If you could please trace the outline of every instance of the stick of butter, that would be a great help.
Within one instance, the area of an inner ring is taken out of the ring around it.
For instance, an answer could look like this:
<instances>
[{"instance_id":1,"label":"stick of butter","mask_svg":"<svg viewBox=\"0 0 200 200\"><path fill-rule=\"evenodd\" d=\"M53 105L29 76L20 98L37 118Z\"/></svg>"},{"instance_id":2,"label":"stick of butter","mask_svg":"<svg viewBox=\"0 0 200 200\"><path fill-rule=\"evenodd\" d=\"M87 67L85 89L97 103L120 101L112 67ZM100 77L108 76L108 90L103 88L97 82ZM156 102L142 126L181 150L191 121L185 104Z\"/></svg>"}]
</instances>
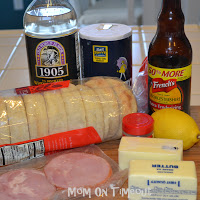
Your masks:
<instances>
[{"instance_id":1,"label":"stick of butter","mask_svg":"<svg viewBox=\"0 0 200 200\"><path fill-rule=\"evenodd\" d=\"M127 137L122 137L118 151L118 154L119 166L122 170L128 168L129 166L129 162L132 160L175 160L179 161L182 160L183 156L183 141L181 140L164 139L152 138Z\"/></svg>"},{"instance_id":2,"label":"stick of butter","mask_svg":"<svg viewBox=\"0 0 200 200\"><path fill-rule=\"evenodd\" d=\"M197 200L197 178L195 165L193 161L161 161L139 160L134 160L130 162L128 186L129 186L129 200L189 200Z\"/></svg>"}]
</instances>

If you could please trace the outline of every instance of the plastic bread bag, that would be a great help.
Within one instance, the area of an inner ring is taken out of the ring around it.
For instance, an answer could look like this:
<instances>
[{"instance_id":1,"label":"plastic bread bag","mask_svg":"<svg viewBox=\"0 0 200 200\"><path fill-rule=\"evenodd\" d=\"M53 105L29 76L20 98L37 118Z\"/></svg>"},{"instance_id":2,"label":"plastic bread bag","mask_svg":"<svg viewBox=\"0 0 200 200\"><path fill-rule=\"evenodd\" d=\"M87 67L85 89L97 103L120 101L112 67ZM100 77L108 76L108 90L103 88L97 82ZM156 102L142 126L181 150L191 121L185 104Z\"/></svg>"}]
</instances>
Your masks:
<instances>
[{"instance_id":1,"label":"plastic bread bag","mask_svg":"<svg viewBox=\"0 0 200 200\"><path fill-rule=\"evenodd\" d=\"M23 199L30 200L36 199L41 200L61 200L85 198L87 199L99 197L103 197L103 199L114 199L115 196L127 179L128 174L128 170L120 170L116 162L103 153L100 148L94 145L88 146L59 152L40 158L40 163L34 164L31 160L26 162L14 164L14 165L5 167L0 169L0 188L1 198L6 199L14 199L19 200Z\"/></svg>"},{"instance_id":2,"label":"plastic bread bag","mask_svg":"<svg viewBox=\"0 0 200 200\"><path fill-rule=\"evenodd\" d=\"M125 83L116 78L100 77L95 77L88 79L67 81L27 87L0 92L0 150L0 166L8 165L20 161L43 156L47 152L78 147L118 139L122 137L122 118L126 115L132 113L137 112L137 106L135 98L130 89Z\"/></svg>"},{"instance_id":3,"label":"plastic bread bag","mask_svg":"<svg viewBox=\"0 0 200 200\"><path fill-rule=\"evenodd\" d=\"M137 101L138 111L140 113L148 113L148 61L147 56L143 62L138 74L135 79L132 86L133 93Z\"/></svg>"}]
</instances>

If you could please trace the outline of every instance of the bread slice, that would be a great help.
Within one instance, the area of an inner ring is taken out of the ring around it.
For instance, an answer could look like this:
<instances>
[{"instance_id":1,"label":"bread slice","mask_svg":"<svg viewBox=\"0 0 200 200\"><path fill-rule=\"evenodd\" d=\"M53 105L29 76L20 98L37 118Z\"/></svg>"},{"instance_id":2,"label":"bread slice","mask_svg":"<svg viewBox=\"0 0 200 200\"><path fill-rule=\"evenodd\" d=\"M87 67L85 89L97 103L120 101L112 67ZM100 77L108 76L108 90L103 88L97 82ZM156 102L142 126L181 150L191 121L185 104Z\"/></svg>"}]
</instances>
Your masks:
<instances>
[{"instance_id":1,"label":"bread slice","mask_svg":"<svg viewBox=\"0 0 200 200\"><path fill-rule=\"evenodd\" d=\"M103 112L99 97L97 96L93 90L86 86L80 85L77 86L77 88L80 92L84 105L86 116L86 123L87 127L91 126L95 128L102 140L103 140L104 136L104 125Z\"/></svg>"},{"instance_id":2,"label":"bread slice","mask_svg":"<svg viewBox=\"0 0 200 200\"><path fill-rule=\"evenodd\" d=\"M135 97L129 88L125 84L125 83L120 80L108 78L106 78L106 80L110 85L115 93L117 95L120 109L120 127L117 135L119 139L122 135L122 121L123 117L131 113L136 113L137 111L137 105Z\"/></svg>"},{"instance_id":3,"label":"bread slice","mask_svg":"<svg viewBox=\"0 0 200 200\"><path fill-rule=\"evenodd\" d=\"M15 143L24 141L29 140L30 140L30 136L28 128L27 118L24 103L22 98L19 94L18 96L15 96L5 97L4 101L6 104L7 111L8 115L8 121L10 129L11 139L11 143Z\"/></svg>"},{"instance_id":4,"label":"bread slice","mask_svg":"<svg viewBox=\"0 0 200 200\"><path fill-rule=\"evenodd\" d=\"M3 98L1 96L0 99L0 145L6 144L10 144L11 143L10 136L10 130L8 124L8 116L7 112L6 105Z\"/></svg>"},{"instance_id":5,"label":"bread slice","mask_svg":"<svg viewBox=\"0 0 200 200\"><path fill-rule=\"evenodd\" d=\"M52 91L47 91L43 93L46 105L48 119L49 125L49 135L59 133L64 132L68 130L67 123L67 115L65 109L65 107L60 90L54 90Z\"/></svg>"},{"instance_id":6,"label":"bread slice","mask_svg":"<svg viewBox=\"0 0 200 200\"><path fill-rule=\"evenodd\" d=\"M106 80L110 85L117 95L119 103L120 103L121 111L122 111L122 115L125 116L128 114L137 112L137 105L135 97L129 88L121 80L106 78Z\"/></svg>"},{"instance_id":7,"label":"bread slice","mask_svg":"<svg viewBox=\"0 0 200 200\"><path fill-rule=\"evenodd\" d=\"M103 110L104 118L105 131L104 132L104 140L115 139L115 136L118 131L119 127L120 119L120 115L119 108L118 104L117 97L114 92L111 88L106 80L100 77L95 77L85 83L88 87L93 88L97 95L99 96Z\"/></svg>"},{"instance_id":8,"label":"bread slice","mask_svg":"<svg viewBox=\"0 0 200 200\"><path fill-rule=\"evenodd\" d=\"M72 130L84 128L86 127L86 121L85 110L84 105L82 100L81 95L76 86L72 84L70 84L69 87L65 88L63 88L60 90L64 102L65 108L65 110L67 114L67 118L68 130Z\"/></svg>"},{"instance_id":9,"label":"bread slice","mask_svg":"<svg viewBox=\"0 0 200 200\"><path fill-rule=\"evenodd\" d=\"M24 95L23 98L26 109L28 123L29 125L30 139L34 139L46 136L48 135L48 120L46 107L43 95L39 93L34 93L36 94L32 94Z\"/></svg>"}]
</instances>

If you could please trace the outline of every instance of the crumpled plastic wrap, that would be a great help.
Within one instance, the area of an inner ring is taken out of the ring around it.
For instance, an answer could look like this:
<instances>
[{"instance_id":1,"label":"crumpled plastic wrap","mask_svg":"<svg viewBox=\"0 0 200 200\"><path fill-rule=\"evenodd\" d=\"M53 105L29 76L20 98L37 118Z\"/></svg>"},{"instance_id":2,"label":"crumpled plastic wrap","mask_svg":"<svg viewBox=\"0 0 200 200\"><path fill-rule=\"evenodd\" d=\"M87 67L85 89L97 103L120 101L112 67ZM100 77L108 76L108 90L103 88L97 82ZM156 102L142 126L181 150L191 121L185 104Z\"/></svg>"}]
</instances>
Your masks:
<instances>
[{"instance_id":1,"label":"crumpled plastic wrap","mask_svg":"<svg viewBox=\"0 0 200 200\"><path fill-rule=\"evenodd\" d=\"M133 93L134 94L137 101L138 111L140 113L147 113L149 112L148 107L148 60L146 57L142 64L142 66L139 71L138 75L136 77L133 83L132 89Z\"/></svg>"}]
</instances>

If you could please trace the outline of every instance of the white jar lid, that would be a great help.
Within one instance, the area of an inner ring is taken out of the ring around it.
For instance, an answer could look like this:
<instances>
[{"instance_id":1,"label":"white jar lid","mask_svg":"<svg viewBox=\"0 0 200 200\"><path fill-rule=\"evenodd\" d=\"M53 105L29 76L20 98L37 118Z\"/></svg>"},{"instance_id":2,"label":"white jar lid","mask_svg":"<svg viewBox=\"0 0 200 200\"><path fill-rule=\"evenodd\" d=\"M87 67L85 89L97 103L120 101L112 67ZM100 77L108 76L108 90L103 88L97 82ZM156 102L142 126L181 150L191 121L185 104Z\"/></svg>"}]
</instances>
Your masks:
<instances>
[{"instance_id":1,"label":"white jar lid","mask_svg":"<svg viewBox=\"0 0 200 200\"><path fill-rule=\"evenodd\" d=\"M132 35L132 31L130 27L126 25L113 23L103 23L101 24L95 24L91 25L81 28L79 32L81 40L82 39L86 39L92 41L115 41L119 40L124 39Z\"/></svg>"}]
</instances>

